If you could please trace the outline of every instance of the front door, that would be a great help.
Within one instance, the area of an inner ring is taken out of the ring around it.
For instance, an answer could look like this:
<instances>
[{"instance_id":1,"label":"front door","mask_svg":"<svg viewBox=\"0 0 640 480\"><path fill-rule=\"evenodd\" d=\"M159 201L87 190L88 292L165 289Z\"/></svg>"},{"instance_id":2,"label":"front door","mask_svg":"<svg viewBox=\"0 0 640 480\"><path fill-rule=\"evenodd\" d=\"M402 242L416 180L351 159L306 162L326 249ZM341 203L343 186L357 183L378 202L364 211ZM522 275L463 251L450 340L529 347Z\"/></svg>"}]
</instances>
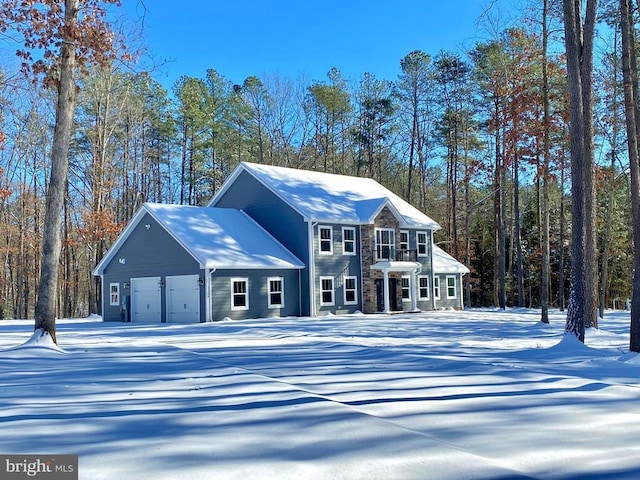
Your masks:
<instances>
[{"instance_id":1,"label":"front door","mask_svg":"<svg viewBox=\"0 0 640 480\"><path fill-rule=\"evenodd\" d=\"M397 294L397 279L393 278L389 278L388 280L390 308L392 311L396 311L400 310L398 303ZM375 280L376 292L376 303L378 312L384 312L384 280L380 278Z\"/></svg>"}]
</instances>

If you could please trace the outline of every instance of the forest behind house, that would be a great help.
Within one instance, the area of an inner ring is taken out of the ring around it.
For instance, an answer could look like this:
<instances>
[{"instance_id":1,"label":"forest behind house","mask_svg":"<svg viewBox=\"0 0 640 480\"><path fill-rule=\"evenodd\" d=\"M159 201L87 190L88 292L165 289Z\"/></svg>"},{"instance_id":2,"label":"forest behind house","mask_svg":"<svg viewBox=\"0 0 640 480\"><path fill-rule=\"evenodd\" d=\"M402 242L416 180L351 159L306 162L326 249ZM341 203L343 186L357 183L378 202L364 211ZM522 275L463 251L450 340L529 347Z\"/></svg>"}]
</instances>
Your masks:
<instances>
[{"instance_id":1,"label":"forest behind house","mask_svg":"<svg viewBox=\"0 0 640 480\"><path fill-rule=\"evenodd\" d=\"M441 224L435 243L470 268L464 284L466 306L540 306L543 290L550 306L564 309L569 288L571 223L569 112L561 13L534 7L524 10L520 18L467 51L411 51L398 61L398 77L383 80L365 72L359 79L345 79L338 64L324 78L307 81L272 73L231 80L215 69L215 58L201 77L183 77L167 89L148 72L118 63L82 72L71 147L69 180L63 216L63 242L58 285L58 317L75 317L100 313L100 280L90 273L143 202L162 202L204 206L239 162L246 161L374 178ZM33 318L40 271L44 206L56 98L52 90L32 84L7 62L0 69L0 318ZM624 308L631 295L633 266L629 164L625 133L619 24L614 6L601 5L595 73L595 135L598 274L601 307Z\"/></svg>"}]
</instances>

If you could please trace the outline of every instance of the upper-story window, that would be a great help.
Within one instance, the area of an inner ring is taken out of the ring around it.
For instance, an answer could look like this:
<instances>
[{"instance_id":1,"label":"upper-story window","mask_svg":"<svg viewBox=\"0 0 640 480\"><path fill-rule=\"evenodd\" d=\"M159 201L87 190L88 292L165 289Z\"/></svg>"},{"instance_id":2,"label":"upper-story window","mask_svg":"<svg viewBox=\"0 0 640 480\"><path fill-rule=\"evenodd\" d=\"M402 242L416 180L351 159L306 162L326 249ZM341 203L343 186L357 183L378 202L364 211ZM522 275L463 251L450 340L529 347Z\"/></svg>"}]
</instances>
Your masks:
<instances>
[{"instance_id":1,"label":"upper-story window","mask_svg":"<svg viewBox=\"0 0 640 480\"><path fill-rule=\"evenodd\" d=\"M356 236L356 232L354 227L342 227L343 251L343 255L356 255L355 240Z\"/></svg>"},{"instance_id":2,"label":"upper-story window","mask_svg":"<svg viewBox=\"0 0 640 480\"><path fill-rule=\"evenodd\" d=\"M417 256L427 256L428 254L427 246L429 237L427 232L417 232Z\"/></svg>"},{"instance_id":3,"label":"upper-story window","mask_svg":"<svg viewBox=\"0 0 640 480\"><path fill-rule=\"evenodd\" d=\"M380 228L376 230L376 258L379 260L395 260L395 229L390 229Z\"/></svg>"},{"instance_id":4,"label":"upper-story window","mask_svg":"<svg viewBox=\"0 0 640 480\"><path fill-rule=\"evenodd\" d=\"M319 226L319 254L333 254L333 228L330 226Z\"/></svg>"},{"instance_id":5,"label":"upper-story window","mask_svg":"<svg viewBox=\"0 0 640 480\"><path fill-rule=\"evenodd\" d=\"M409 232L406 230L400 230L399 235L399 249L402 251L407 252L409 249Z\"/></svg>"}]
</instances>

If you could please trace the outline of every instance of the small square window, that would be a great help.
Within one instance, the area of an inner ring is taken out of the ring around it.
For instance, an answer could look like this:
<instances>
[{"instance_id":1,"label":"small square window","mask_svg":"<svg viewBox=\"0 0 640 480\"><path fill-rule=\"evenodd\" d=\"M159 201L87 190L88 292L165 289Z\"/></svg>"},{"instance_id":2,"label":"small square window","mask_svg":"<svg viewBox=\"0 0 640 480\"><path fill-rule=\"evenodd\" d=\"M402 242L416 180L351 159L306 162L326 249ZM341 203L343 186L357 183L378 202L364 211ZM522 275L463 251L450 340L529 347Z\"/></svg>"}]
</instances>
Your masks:
<instances>
[{"instance_id":1,"label":"small square window","mask_svg":"<svg viewBox=\"0 0 640 480\"><path fill-rule=\"evenodd\" d=\"M110 283L110 305L113 306L118 306L120 303L120 297L119 293L120 289L120 284L118 283Z\"/></svg>"}]
</instances>

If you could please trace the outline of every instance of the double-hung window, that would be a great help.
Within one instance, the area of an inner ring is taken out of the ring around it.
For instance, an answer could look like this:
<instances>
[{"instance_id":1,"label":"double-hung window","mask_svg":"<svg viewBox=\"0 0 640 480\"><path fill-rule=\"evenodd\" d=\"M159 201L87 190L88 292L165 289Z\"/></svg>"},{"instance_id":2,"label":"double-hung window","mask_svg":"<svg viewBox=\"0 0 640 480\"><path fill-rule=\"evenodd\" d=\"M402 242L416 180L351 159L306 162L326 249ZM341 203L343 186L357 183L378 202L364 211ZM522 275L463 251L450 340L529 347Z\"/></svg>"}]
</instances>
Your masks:
<instances>
[{"instance_id":1,"label":"double-hung window","mask_svg":"<svg viewBox=\"0 0 640 480\"><path fill-rule=\"evenodd\" d=\"M248 287L248 278L231 278L231 310L249 310Z\"/></svg>"},{"instance_id":2,"label":"double-hung window","mask_svg":"<svg viewBox=\"0 0 640 480\"><path fill-rule=\"evenodd\" d=\"M428 255L427 245L428 239L428 232L417 232L417 254L419 257Z\"/></svg>"},{"instance_id":3,"label":"double-hung window","mask_svg":"<svg viewBox=\"0 0 640 480\"><path fill-rule=\"evenodd\" d=\"M456 277L454 276L447 276L446 278L447 290L447 299L451 299L456 298Z\"/></svg>"},{"instance_id":4,"label":"double-hung window","mask_svg":"<svg viewBox=\"0 0 640 480\"><path fill-rule=\"evenodd\" d=\"M120 302L120 284L118 283L110 283L110 305L113 306L118 306Z\"/></svg>"},{"instance_id":5,"label":"double-hung window","mask_svg":"<svg viewBox=\"0 0 640 480\"><path fill-rule=\"evenodd\" d=\"M401 287L402 301L407 301L405 302L411 301L411 276L407 275L403 275L401 279Z\"/></svg>"},{"instance_id":6,"label":"double-hung window","mask_svg":"<svg viewBox=\"0 0 640 480\"><path fill-rule=\"evenodd\" d=\"M376 230L376 259L381 260L391 261L395 260L395 229L380 228Z\"/></svg>"},{"instance_id":7,"label":"double-hung window","mask_svg":"<svg viewBox=\"0 0 640 480\"><path fill-rule=\"evenodd\" d=\"M343 251L343 255L356 255L355 242L356 232L354 227L342 227Z\"/></svg>"},{"instance_id":8,"label":"double-hung window","mask_svg":"<svg viewBox=\"0 0 640 480\"><path fill-rule=\"evenodd\" d=\"M357 277L353 276L345 276L344 279L344 304L349 305L358 304L357 289Z\"/></svg>"},{"instance_id":9,"label":"double-hung window","mask_svg":"<svg viewBox=\"0 0 640 480\"><path fill-rule=\"evenodd\" d=\"M440 298L440 291L439 284L440 284L439 280L440 280L439 276L434 276L433 280L434 286L434 299L439 300Z\"/></svg>"},{"instance_id":10,"label":"double-hung window","mask_svg":"<svg viewBox=\"0 0 640 480\"><path fill-rule=\"evenodd\" d=\"M418 300L429 300L430 295L429 292L429 276L418 276Z\"/></svg>"},{"instance_id":11,"label":"double-hung window","mask_svg":"<svg viewBox=\"0 0 640 480\"><path fill-rule=\"evenodd\" d=\"M267 279L268 289L268 308L282 308L284 305L284 292L283 287L284 281L283 277L270 277Z\"/></svg>"},{"instance_id":12,"label":"double-hung window","mask_svg":"<svg viewBox=\"0 0 640 480\"><path fill-rule=\"evenodd\" d=\"M331 306L335 305L334 292L334 277L320 277L321 297L321 306Z\"/></svg>"},{"instance_id":13,"label":"double-hung window","mask_svg":"<svg viewBox=\"0 0 640 480\"><path fill-rule=\"evenodd\" d=\"M333 228L330 226L322 226L322 225L318 227L319 231L319 253L322 254L328 255L333 253Z\"/></svg>"},{"instance_id":14,"label":"double-hung window","mask_svg":"<svg viewBox=\"0 0 640 480\"><path fill-rule=\"evenodd\" d=\"M399 235L399 249L404 252L408 251L409 249L409 232L406 230L400 230Z\"/></svg>"}]
</instances>

